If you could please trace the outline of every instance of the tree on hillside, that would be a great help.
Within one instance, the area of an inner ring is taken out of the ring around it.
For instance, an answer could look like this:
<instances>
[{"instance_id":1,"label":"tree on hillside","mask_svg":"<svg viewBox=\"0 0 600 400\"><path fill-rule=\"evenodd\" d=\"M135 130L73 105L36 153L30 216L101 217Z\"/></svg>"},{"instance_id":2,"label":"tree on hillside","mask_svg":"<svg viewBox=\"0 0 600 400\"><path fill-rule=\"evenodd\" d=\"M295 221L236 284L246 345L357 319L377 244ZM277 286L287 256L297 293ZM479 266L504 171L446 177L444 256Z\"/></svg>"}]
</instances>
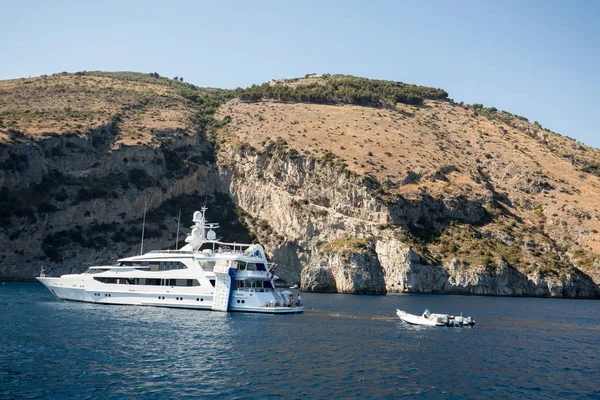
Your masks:
<instances>
[{"instance_id":1,"label":"tree on hillside","mask_svg":"<svg viewBox=\"0 0 600 400\"><path fill-rule=\"evenodd\" d=\"M265 84L261 85L253 85L249 88L236 90L236 92L243 101L258 101L262 99L271 99L281 101L294 101L333 104L339 103L346 104L354 104L377 107L391 107L397 102L416 105L422 104L424 99L446 99L448 95L444 90L389 81L373 80L343 75L336 75L327 77L324 84L315 82L294 87L289 86Z\"/></svg>"}]
</instances>

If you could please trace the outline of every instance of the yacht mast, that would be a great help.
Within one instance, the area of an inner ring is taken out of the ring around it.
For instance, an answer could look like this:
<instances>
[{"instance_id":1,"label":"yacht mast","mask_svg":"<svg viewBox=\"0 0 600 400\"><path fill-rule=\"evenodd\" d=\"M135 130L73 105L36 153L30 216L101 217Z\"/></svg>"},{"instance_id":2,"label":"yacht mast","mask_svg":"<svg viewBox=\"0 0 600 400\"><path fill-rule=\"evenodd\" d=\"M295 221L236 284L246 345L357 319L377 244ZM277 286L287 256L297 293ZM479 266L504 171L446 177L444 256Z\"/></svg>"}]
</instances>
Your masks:
<instances>
[{"instance_id":1,"label":"yacht mast","mask_svg":"<svg viewBox=\"0 0 600 400\"><path fill-rule=\"evenodd\" d=\"M140 255L144 254L143 253L143 245L144 239L145 223L147 207L147 200L145 203L143 219L142 234L141 238L141 242Z\"/></svg>"},{"instance_id":2,"label":"yacht mast","mask_svg":"<svg viewBox=\"0 0 600 400\"><path fill-rule=\"evenodd\" d=\"M178 239L180 227L180 221L181 209L179 209L178 221L177 230L176 239L176 243L175 250L178 250Z\"/></svg>"}]
</instances>

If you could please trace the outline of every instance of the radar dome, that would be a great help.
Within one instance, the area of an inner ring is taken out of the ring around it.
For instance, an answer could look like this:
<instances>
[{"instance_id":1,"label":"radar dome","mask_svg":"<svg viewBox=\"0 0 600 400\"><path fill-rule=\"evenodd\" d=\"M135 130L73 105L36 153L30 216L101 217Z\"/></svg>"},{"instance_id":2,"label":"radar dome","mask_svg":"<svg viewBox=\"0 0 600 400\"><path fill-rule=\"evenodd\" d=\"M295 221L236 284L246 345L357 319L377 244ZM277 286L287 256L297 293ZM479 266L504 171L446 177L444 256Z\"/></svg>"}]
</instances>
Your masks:
<instances>
[{"instance_id":1,"label":"radar dome","mask_svg":"<svg viewBox=\"0 0 600 400\"><path fill-rule=\"evenodd\" d=\"M199 228L194 228L191 233L192 237L199 238L201 238L202 234L201 229Z\"/></svg>"},{"instance_id":2,"label":"radar dome","mask_svg":"<svg viewBox=\"0 0 600 400\"><path fill-rule=\"evenodd\" d=\"M202 213L199 211L195 211L193 215L193 222L198 222L202 221Z\"/></svg>"},{"instance_id":3,"label":"radar dome","mask_svg":"<svg viewBox=\"0 0 600 400\"><path fill-rule=\"evenodd\" d=\"M211 230L210 229L207 233L207 236L208 240L214 240L216 239L216 235L215 231Z\"/></svg>"}]
</instances>

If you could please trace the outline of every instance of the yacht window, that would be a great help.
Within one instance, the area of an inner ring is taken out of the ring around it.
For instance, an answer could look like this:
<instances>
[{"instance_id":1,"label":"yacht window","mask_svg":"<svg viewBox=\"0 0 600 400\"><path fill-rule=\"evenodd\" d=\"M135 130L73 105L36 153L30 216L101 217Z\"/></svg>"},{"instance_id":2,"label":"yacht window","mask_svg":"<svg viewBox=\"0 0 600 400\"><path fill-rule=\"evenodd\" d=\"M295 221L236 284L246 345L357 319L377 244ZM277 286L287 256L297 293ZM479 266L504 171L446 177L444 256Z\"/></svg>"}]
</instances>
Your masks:
<instances>
[{"instance_id":1,"label":"yacht window","mask_svg":"<svg viewBox=\"0 0 600 400\"><path fill-rule=\"evenodd\" d=\"M98 277L94 277L94 279L100 282L109 284L113 284L117 283L117 278L112 278Z\"/></svg>"},{"instance_id":2,"label":"yacht window","mask_svg":"<svg viewBox=\"0 0 600 400\"><path fill-rule=\"evenodd\" d=\"M95 274L100 272L104 272L104 270L92 268L89 268L86 272L85 270L85 274Z\"/></svg>"},{"instance_id":3,"label":"yacht window","mask_svg":"<svg viewBox=\"0 0 600 400\"><path fill-rule=\"evenodd\" d=\"M181 269L185 269L187 268L184 263L179 262L171 261L168 261L164 262L160 262L158 265L158 270L160 271L164 271Z\"/></svg>"},{"instance_id":4,"label":"yacht window","mask_svg":"<svg viewBox=\"0 0 600 400\"><path fill-rule=\"evenodd\" d=\"M213 279L211 279L209 280L212 286L215 287L215 280Z\"/></svg>"},{"instance_id":5,"label":"yacht window","mask_svg":"<svg viewBox=\"0 0 600 400\"><path fill-rule=\"evenodd\" d=\"M190 287L195 286L200 286L200 282L198 280L194 279L166 279L164 280L163 281L163 285L166 286L186 286Z\"/></svg>"},{"instance_id":6,"label":"yacht window","mask_svg":"<svg viewBox=\"0 0 600 400\"><path fill-rule=\"evenodd\" d=\"M215 261L199 261L199 264L201 268L205 271L214 271Z\"/></svg>"},{"instance_id":7,"label":"yacht window","mask_svg":"<svg viewBox=\"0 0 600 400\"><path fill-rule=\"evenodd\" d=\"M237 280L236 282L235 280L235 285L234 285L236 289L243 290L247 288L250 288L251 283L243 280Z\"/></svg>"}]
</instances>

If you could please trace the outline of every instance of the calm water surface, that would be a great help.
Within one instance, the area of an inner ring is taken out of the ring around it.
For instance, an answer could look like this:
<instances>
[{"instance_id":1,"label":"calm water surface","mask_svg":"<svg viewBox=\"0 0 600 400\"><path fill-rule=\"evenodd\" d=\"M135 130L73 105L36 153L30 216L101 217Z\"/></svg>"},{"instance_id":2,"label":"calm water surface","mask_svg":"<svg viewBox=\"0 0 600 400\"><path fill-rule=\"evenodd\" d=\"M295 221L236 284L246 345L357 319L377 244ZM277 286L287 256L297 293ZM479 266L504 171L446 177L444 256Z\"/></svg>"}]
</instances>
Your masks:
<instances>
[{"instance_id":1,"label":"calm water surface","mask_svg":"<svg viewBox=\"0 0 600 400\"><path fill-rule=\"evenodd\" d=\"M252 398L466 398L600 398L600 301L422 295L364 296L303 293L308 311L299 315L266 315L124 306L106 306L55 300L40 283L0 283L0 398L154 399L211 398L243 399ZM474 317L478 324L473 328L428 328L405 325L395 315L396 308L419 314L427 307L433 312L463 313Z\"/></svg>"}]
</instances>

